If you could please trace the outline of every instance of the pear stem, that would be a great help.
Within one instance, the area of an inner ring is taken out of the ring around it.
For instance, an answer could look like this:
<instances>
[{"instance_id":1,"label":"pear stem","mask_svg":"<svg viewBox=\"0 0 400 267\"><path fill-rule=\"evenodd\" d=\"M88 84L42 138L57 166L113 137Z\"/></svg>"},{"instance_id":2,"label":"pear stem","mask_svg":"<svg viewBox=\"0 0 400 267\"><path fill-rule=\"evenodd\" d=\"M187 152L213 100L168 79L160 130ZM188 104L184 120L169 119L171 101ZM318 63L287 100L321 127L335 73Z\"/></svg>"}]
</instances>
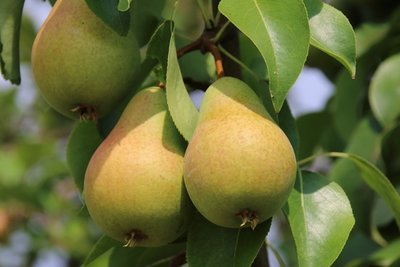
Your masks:
<instances>
[{"instance_id":1,"label":"pear stem","mask_svg":"<svg viewBox=\"0 0 400 267\"><path fill-rule=\"evenodd\" d=\"M217 77L220 78L224 76L224 72L222 56L220 51L218 47L214 41L213 40L213 32L211 31L207 31L202 34L202 36L193 42L181 48L177 51L177 57L179 58L186 54L191 52L193 51L200 50L201 53L204 53L209 52L214 58L216 70Z\"/></svg>"}]
</instances>

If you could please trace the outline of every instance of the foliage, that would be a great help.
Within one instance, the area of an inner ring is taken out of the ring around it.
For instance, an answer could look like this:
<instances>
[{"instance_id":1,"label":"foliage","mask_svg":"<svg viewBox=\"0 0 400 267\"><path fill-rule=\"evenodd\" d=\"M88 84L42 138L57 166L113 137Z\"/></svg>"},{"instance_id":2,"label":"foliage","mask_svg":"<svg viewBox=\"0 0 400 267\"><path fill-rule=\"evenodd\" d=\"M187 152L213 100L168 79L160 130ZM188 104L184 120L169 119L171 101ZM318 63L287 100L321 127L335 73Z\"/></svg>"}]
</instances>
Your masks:
<instances>
[{"instance_id":1,"label":"foliage","mask_svg":"<svg viewBox=\"0 0 400 267\"><path fill-rule=\"evenodd\" d=\"M0 89L0 239L6 247L12 234L22 229L34 243L25 259L27 266L35 261L42 250L55 247L67 252L71 267L76 262L85 266L179 266L187 263L191 266L268 266L268 257L277 259L280 266L398 266L400 262L400 141L399 101L400 97L400 4L394 0L379 1L334 0L327 3L317 0L242 0L187 0L183 1L161 0L144 1L136 0L85 0L92 11L117 32L124 35L132 24L142 51L142 68L132 84L132 90L112 113L97 122L73 122L58 115L37 95L32 104L21 103L22 86ZM137 91L149 85L163 84L166 90L168 107L175 125L186 141L190 141L197 121L198 112L189 95L196 89L205 90L213 81L224 75L238 77L251 86L258 95L273 118L288 136L296 152L299 168L295 186L282 212L253 230L223 228L212 224L196 212L186 235L172 244L157 248L122 248L121 244L103 235L90 220L81 198L85 170L90 157L115 124L128 101ZM35 34L23 14L24 0L1 0L0 5L0 64L4 79L17 86L21 81L21 67L29 66L30 45ZM293 118L286 97L304 66L319 68L335 86L334 94L322 110ZM278 233L280 239L273 242L270 232Z\"/></svg>"}]
</instances>

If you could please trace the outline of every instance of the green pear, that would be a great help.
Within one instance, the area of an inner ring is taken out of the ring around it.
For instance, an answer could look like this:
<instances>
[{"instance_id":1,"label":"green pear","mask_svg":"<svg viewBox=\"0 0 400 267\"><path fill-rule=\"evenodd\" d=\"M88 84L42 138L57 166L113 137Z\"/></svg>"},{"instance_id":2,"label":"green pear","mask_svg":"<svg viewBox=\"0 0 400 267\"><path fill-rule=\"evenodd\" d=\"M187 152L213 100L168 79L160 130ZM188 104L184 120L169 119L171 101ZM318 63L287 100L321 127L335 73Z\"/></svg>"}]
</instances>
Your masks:
<instances>
[{"instance_id":1,"label":"green pear","mask_svg":"<svg viewBox=\"0 0 400 267\"><path fill-rule=\"evenodd\" d=\"M109 27L91 11L84 0L58 0L36 36L32 50L32 66L34 77L41 92L46 101L57 111L71 118L82 118L95 119L103 116L111 111L126 94L140 65L140 57L138 45L133 31L129 31L126 36L121 36Z\"/></svg>"},{"instance_id":2,"label":"green pear","mask_svg":"<svg viewBox=\"0 0 400 267\"><path fill-rule=\"evenodd\" d=\"M154 87L140 91L134 96L125 109L116 125L92 156L87 168L84 181L84 199L89 213L96 224L107 234L113 238L125 242L127 246L140 246L147 247L160 246L174 241L185 231L190 210L190 200L185 190L183 180L183 157L185 149L185 143L175 127L167 110L166 95L162 89Z\"/></svg>"},{"instance_id":3,"label":"green pear","mask_svg":"<svg viewBox=\"0 0 400 267\"><path fill-rule=\"evenodd\" d=\"M201 214L212 223L225 227L233 228L246 226L250 226L254 229L258 223L265 221L278 211L286 201L293 187L296 175L297 164L293 149L288 139L284 133L271 119L257 95L244 83L236 78L224 77L213 83L206 91L200 110L198 123L186 151L184 158L184 181L191 200Z\"/></svg>"}]
</instances>

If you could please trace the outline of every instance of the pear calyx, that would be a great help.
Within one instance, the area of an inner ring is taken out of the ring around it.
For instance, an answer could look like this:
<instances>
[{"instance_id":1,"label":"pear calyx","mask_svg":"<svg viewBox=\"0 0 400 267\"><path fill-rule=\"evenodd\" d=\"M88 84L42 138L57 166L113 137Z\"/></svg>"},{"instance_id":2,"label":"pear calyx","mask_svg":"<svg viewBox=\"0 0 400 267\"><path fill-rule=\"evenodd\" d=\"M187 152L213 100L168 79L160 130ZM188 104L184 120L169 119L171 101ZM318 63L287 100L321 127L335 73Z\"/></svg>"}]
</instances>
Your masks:
<instances>
[{"instance_id":1,"label":"pear calyx","mask_svg":"<svg viewBox=\"0 0 400 267\"><path fill-rule=\"evenodd\" d=\"M139 230L133 230L127 234L126 235L124 240L126 242L123 247L128 247L133 248L137 246L137 244L144 240L148 238L148 236L141 231Z\"/></svg>"},{"instance_id":2,"label":"pear calyx","mask_svg":"<svg viewBox=\"0 0 400 267\"><path fill-rule=\"evenodd\" d=\"M250 226L253 231L259 223L260 221L260 219L258 217L256 212L248 209L246 209L237 214L241 218L242 222L240 225L240 228L244 228L245 227Z\"/></svg>"}]
</instances>

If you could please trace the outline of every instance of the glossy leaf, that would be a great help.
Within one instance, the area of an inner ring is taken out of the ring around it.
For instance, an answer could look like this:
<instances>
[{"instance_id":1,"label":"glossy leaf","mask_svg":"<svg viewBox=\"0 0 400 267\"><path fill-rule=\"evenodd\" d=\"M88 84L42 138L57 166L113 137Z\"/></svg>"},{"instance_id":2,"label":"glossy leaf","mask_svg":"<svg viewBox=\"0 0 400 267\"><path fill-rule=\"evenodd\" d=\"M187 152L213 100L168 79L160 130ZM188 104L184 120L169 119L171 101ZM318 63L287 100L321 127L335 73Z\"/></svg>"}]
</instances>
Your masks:
<instances>
[{"instance_id":1,"label":"glossy leaf","mask_svg":"<svg viewBox=\"0 0 400 267\"><path fill-rule=\"evenodd\" d=\"M400 75L398 75L398 71L400 68L400 53L385 60L379 67L373 76L372 79L369 90L369 100L371 104L371 107L376 117L384 126L388 126L394 122L400 116L400 107L399 103L400 95Z\"/></svg>"},{"instance_id":2,"label":"glossy leaf","mask_svg":"<svg viewBox=\"0 0 400 267\"><path fill-rule=\"evenodd\" d=\"M172 33L169 44L166 84L166 91L168 107L172 118L178 130L186 140L190 140L196 126L198 116L198 112L188 93L183 80L179 65L175 43L175 34Z\"/></svg>"},{"instance_id":3,"label":"glossy leaf","mask_svg":"<svg viewBox=\"0 0 400 267\"><path fill-rule=\"evenodd\" d=\"M91 121L82 121L77 123L70 136L68 141L67 152L67 162L73 176L76 184L78 188L82 191L83 189L84 179L86 168L89 162L92 155L102 141L95 122Z\"/></svg>"},{"instance_id":4,"label":"glossy leaf","mask_svg":"<svg viewBox=\"0 0 400 267\"><path fill-rule=\"evenodd\" d=\"M15 3L10 3L7 1L2 3L0 7L6 9L0 11L0 62L1 72L4 78L14 84L18 84L21 82L20 71L20 54L19 49L20 31L23 7L24 5L24 0L16 0Z\"/></svg>"},{"instance_id":5,"label":"glossy leaf","mask_svg":"<svg viewBox=\"0 0 400 267\"><path fill-rule=\"evenodd\" d=\"M304 171L298 175L294 189L289 197L288 204L285 209L296 245L297 249L298 259L300 267L327 266L331 266L343 248L347 240L355 221L352 212L350 204L344 192L339 185L318 174Z\"/></svg>"},{"instance_id":6,"label":"glossy leaf","mask_svg":"<svg viewBox=\"0 0 400 267\"><path fill-rule=\"evenodd\" d=\"M94 261L99 257L112 248L116 246L121 246L121 243L105 235L104 235L100 237L100 238L95 244L92 249L86 257L82 266L83 267L88 265Z\"/></svg>"},{"instance_id":7,"label":"glossy leaf","mask_svg":"<svg viewBox=\"0 0 400 267\"><path fill-rule=\"evenodd\" d=\"M376 167L371 163L359 156L353 154L333 152L329 154L332 156L350 159L356 166L360 172L362 177L367 184L381 197L390 208L394 215L396 219L398 227L400 228L400 196L399 194L386 176Z\"/></svg>"},{"instance_id":8,"label":"glossy leaf","mask_svg":"<svg viewBox=\"0 0 400 267\"><path fill-rule=\"evenodd\" d=\"M308 12L311 38L311 44L317 48L328 54L343 64L350 73L352 77L355 77L356 69L356 65L355 34L351 25L347 18L342 12L331 6L322 2L321 0L304 0Z\"/></svg>"},{"instance_id":9,"label":"glossy leaf","mask_svg":"<svg viewBox=\"0 0 400 267\"><path fill-rule=\"evenodd\" d=\"M249 267L256 257L261 246L265 239L270 227L270 220L257 226L254 231L249 228L239 229L220 227L208 221L198 213L197 213L188 233L187 256L189 267L219 266L230 267Z\"/></svg>"},{"instance_id":10,"label":"glossy leaf","mask_svg":"<svg viewBox=\"0 0 400 267\"><path fill-rule=\"evenodd\" d=\"M130 12L122 12L118 10L118 0L85 0L89 7L98 17L102 19L102 21L110 27L115 31L121 35L126 35L128 32L130 25L129 26L130 20Z\"/></svg>"},{"instance_id":11,"label":"glossy leaf","mask_svg":"<svg viewBox=\"0 0 400 267\"><path fill-rule=\"evenodd\" d=\"M163 262L167 263L174 257L178 255L184 251L185 247L185 243L177 243L164 246L151 248L144 248L140 247L134 248L115 247L110 257L109 267L144 267L157 266Z\"/></svg>"},{"instance_id":12,"label":"glossy leaf","mask_svg":"<svg viewBox=\"0 0 400 267\"><path fill-rule=\"evenodd\" d=\"M224 15L242 32L251 39L260 52L268 68L270 91L275 110L279 112L289 90L296 80L300 73L307 57L310 39L310 35L306 9L302 1L298 0L256 0L246 1L222 0L219 5L220 12Z\"/></svg>"}]
</instances>

